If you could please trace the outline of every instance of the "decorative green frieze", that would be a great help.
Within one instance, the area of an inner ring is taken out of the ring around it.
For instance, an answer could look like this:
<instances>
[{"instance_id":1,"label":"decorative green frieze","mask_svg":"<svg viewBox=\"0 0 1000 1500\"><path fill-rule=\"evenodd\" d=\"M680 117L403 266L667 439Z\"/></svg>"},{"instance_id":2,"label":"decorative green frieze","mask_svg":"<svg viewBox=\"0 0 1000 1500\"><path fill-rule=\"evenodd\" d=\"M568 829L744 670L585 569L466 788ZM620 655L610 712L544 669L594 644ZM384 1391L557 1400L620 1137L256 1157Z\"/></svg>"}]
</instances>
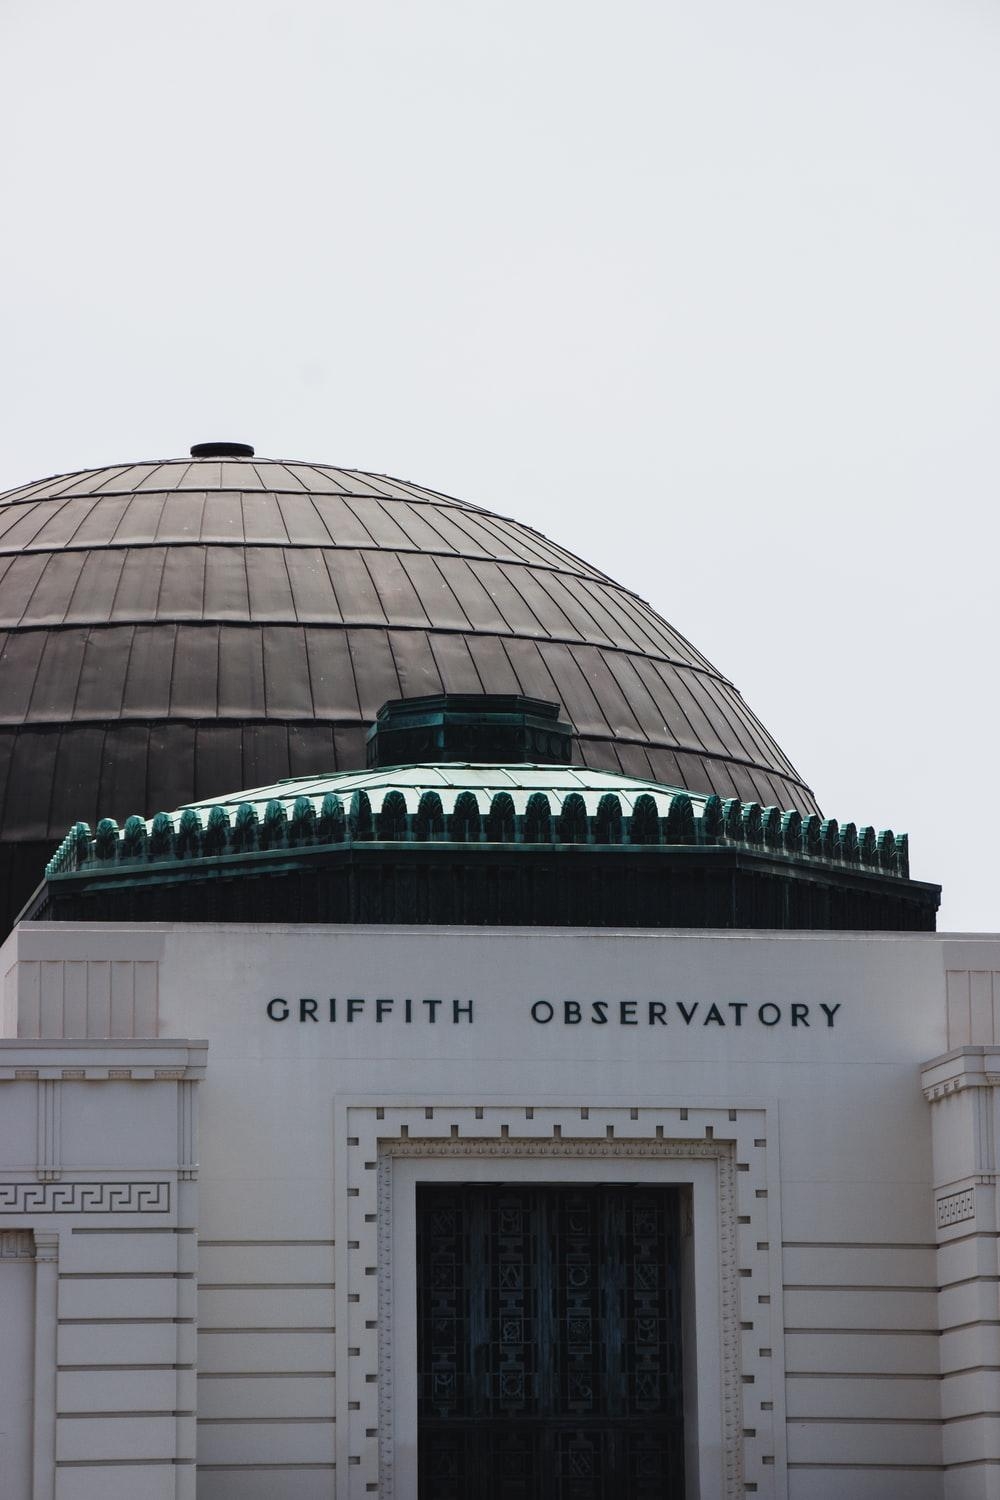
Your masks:
<instances>
[{"instance_id":1,"label":"decorative green frieze","mask_svg":"<svg viewBox=\"0 0 1000 1500\"><path fill-rule=\"evenodd\" d=\"M175 837L175 855L180 858L191 858L200 854L202 843L202 826L199 814L190 807L182 811Z\"/></svg>"},{"instance_id":2,"label":"decorative green frieze","mask_svg":"<svg viewBox=\"0 0 1000 1500\"><path fill-rule=\"evenodd\" d=\"M455 842L480 842L481 822L478 801L470 791L464 791L458 795L451 818L451 839Z\"/></svg>"},{"instance_id":3,"label":"decorative green frieze","mask_svg":"<svg viewBox=\"0 0 1000 1500\"><path fill-rule=\"evenodd\" d=\"M637 845L654 845L660 843L660 821L656 801L650 794L643 793L636 800L629 823L629 843Z\"/></svg>"},{"instance_id":4,"label":"decorative green frieze","mask_svg":"<svg viewBox=\"0 0 1000 1500\"><path fill-rule=\"evenodd\" d=\"M620 798L612 793L605 793L599 800L594 826L595 843L600 844L616 845L622 843L622 826L623 818Z\"/></svg>"},{"instance_id":5,"label":"decorative green frieze","mask_svg":"<svg viewBox=\"0 0 1000 1500\"><path fill-rule=\"evenodd\" d=\"M761 811L761 822L763 842L768 848L781 848L781 812L776 806L768 806Z\"/></svg>"},{"instance_id":6,"label":"decorative green frieze","mask_svg":"<svg viewBox=\"0 0 1000 1500\"><path fill-rule=\"evenodd\" d=\"M725 799L722 805L725 838L734 842L744 842L743 809L740 799L736 798Z\"/></svg>"},{"instance_id":7,"label":"decorative green frieze","mask_svg":"<svg viewBox=\"0 0 1000 1500\"><path fill-rule=\"evenodd\" d=\"M138 860L145 856L148 837L145 819L133 814L127 819L123 829L121 848L122 857L127 860ZM228 818L221 808L212 811L221 813L228 830ZM221 852L221 850L209 849L205 852L212 853Z\"/></svg>"},{"instance_id":8,"label":"decorative green frieze","mask_svg":"<svg viewBox=\"0 0 1000 1500\"><path fill-rule=\"evenodd\" d=\"M719 839L724 835L725 825L725 817L722 800L715 794L711 794L706 800L703 807L701 819L702 830L706 841ZM692 818L694 816L692 807Z\"/></svg>"},{"instance_id":9,"label":"decorative green frieze","mask_svg":"<svg viewBox=\"0 0 1000 1500\"><path fill-rule=\"evenodd\" d=\"M551 809L548 796L540 792L534 792L529 798L524 819L524 841L528 843L551 843Z\"/></svg>"},{"instance_id":10,"label":"decorative green frieze","mask_svg":"<svg viewBox=\"0 0 1000 1500\"><path fill-rule=\"evenodd\" d=\"M174 827L169 814L161 811L154 816L151 826L149 844L149 852L152 858L170 858L174 853Z\"/></svg>"},{"instance_id":11,"label":"decorative green frieze","mask_svg":"<svg viewBox=\"0 0 1000 1500\"><path fill-rule=\"evenodd\" d=\"M781 816L781 838L780 845L787 853L796 853L805 848L802 840L803 830L803 820L800 813L796 810L789 810Z\"/></svg>"},{"instance_id":12,"label":"decorative green frieze","mask_svg":"<svg viewBox=\"0 0 1000 1500\"><path fill-rule=\"evenodd\" d=\"M444 817L441 799L438 793L433 791L425 791L420 798L415 821L416 837L421 840L438 840L444 838Z\"/></svg>"},{"instance_id":13,"label":"decorative green frieze","mask_svg":"<svg viewBox=\"0 0 1000 1500\"><path fill-rule=\"evenodd\" d=\"M210 811L203 843L204 853L211 857L225 854L230 834L230 821L228 811L223 807L215 806Z\"/></svg>"},{"instance_id":14,"label":"decorative green frieze","mask_svg":"<svg viewBox=\"0 0 1000 1500\"><path fill-rule=\"evenodd\" d=\"M234 852L247 852L256 848L259 824L258 815L255 807L251 803L243 802L238 806L233 837L233 846Z\"/></svg>"},{"instance_id":15,"label":"decorative green frieze","mask_svg":"<svg viewBox=\"0 0 1000 1500\"><path fill-rule=\"evenodd\" d=\"M516 836L516 819L514 801L508 792L501 792L494 795L491 801L486 823L486 838L488 842L505 843L514 843Z\"/></svg>"},{"instance_id":16,"label":"decorative green frieze","mask_svg":"<svg viewBox=\"0 0 1000 1500\"><path fill-rule=\"evenodd\" d=\"M690 798L686 793L680 792L672 796L663 829L664 842L670 845L684 845L696 843L696 836L693 806Z\"/></svg>"},{"instance_id":17,"label":"decorative green frieze","mask_svg":"<svg viewBox=\"0 0 1000 1500\"><path fill-rule=\"evenodd\" d=\"M405 799L400 791L393 790L386 793L383 799L378 824L378 838L384 841L398 841L406 839L408 831L408 817Z\"/></svg>"},{"instance_id":18,"label":"decorative green frieze","mask_svg":"<svg viewBox=\"0 0 1000 1500\"><path fill-rule=\"evenodd\" d=\"M570 793L565 799L556 822L557 840L562 843L585 844L589 841L589 833L586 806L582 796L578 793Z\"/></svg>"},{"instance_id":19,"label":"decorative green frieze","mask_svg":"<svg viewBox=\"0 0 1000 1500\"><path fill-rule=\"evenodd\" d=\"M118 835L118 829L113 820L105 818L99 821L94 838L94 853L96 858L103 861L114 858L117 849Z\"/></svg>"},{"instance_id":20,"label":"decorative green frieze","mask_svg":"<svg viewBox=\"0 0 1000 1500\"><path fill-rule=\"evenodd\" d=\"M311 798L301 795L295 799L289 828L288 839L290 847L307 846L315 841L317 818L315 806Z\"/></svg>"},{"instance_id":21,"label":"decorative green frieze","mask_svg":"<svg viewBox=\"0 0 1000 1500\"><path fill-rule=\"evenodd\" d=\"M346 841L346 820L341 798L329 791L323 798L318 819L317 835L320 843L336 845Z\"/></svg>"},{"instance_id":22,"label":"decorative green frieze","mask_svg":"<svg viewBox=\"0 0 1000 1500\"><path fill-rule=\"evenodd\" d=\"M270 799L267 803L263 823L260 830L260 848L265 849L286 847L287 816L283 803L276 799Z\"/></svg>"},{"instance_id":23,"label":"decorative green frieze","mask_svg":"<svg viewBox=\"0 0 1000 1500\"><path fill-rule=\"evenodd\" d=\"M121 830L113 819L102 819L93 833L85 823L75 824L46 868L48 876L175 862L185 864L251 855L273 856L366 843L405 844L522 845L600 849L631 846L666 851L736 847L784 863L858 869L909 878L907 836L802 813L696 793L581 767L462 765L449 764L400 767L307 778L157 815L149 822L134 814Z\"/></svg>"},{"instance_id":24,"label":"decorative green frieze","mask_svg":"<svg viewBox=\"0 0 1000 1500\"><path fill-rule=\"evenodd\" d=\"M742 805L742 817L743 841L752 845L759 845L763 842L764 834L761 806L756 802L749 802Z\"/></svg>"}]
</instances>

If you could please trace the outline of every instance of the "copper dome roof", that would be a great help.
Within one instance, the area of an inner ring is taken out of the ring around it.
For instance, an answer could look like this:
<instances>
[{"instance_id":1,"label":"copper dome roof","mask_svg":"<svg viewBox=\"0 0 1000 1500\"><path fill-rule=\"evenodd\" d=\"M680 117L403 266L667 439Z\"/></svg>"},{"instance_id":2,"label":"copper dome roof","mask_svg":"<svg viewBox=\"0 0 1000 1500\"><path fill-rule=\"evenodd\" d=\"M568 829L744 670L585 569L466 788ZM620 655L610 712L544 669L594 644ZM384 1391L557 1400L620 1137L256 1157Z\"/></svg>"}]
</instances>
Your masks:
<instances>
[{"instance_id":1,"label":"copper dome roof","mask_svg":"<svg viewBox=\"0 0 1000 1500\"><path fill-rule=\"evenodd\" d=\"M813 812L814 796L730 682L647 604L597 570L523 524L409 482L326 466L236 457L142 463L64 475L0 494L0 872L15 910L40 877L47 854L73 821L156 811L290 776L365 766L365 732L385 700L436 693L515 693L558 701L579 732L575 756L582 764L690 789Z\"/></svg>"}]
</instances>

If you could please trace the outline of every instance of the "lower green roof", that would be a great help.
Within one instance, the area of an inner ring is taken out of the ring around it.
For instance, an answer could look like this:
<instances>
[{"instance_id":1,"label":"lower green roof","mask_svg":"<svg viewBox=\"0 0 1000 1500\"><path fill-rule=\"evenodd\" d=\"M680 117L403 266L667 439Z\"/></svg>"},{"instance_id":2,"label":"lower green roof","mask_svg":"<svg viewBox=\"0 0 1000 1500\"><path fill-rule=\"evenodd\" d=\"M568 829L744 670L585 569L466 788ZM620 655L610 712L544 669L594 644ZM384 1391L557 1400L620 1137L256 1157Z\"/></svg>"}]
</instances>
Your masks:
<instances>
[{"instance_id":1,"label":"lower green roof","mask_svg":"<svg viewBox=\"0 0 1000 1500\"><path fill-rule=\"evenodd\" d=\"M121 828L113 819L102 819L94 832L82 822L71 830L46 868L46 878L56 879L84 870L91 874L127 868L140 878L142 869L168 861L190 862L192 873L206 862L261 851L292 858L298 851L363 842L510 845L529 847L553 844L595 848L623 845L674 848L726 845L771 851L785 861L855 866L908 879L907 837L809 814L688 791L637 778L577 766L532 764L506 765L450 762L377 768L294 779L201 802L149 819L130 817Z\"/></svg>"}]
</instances>

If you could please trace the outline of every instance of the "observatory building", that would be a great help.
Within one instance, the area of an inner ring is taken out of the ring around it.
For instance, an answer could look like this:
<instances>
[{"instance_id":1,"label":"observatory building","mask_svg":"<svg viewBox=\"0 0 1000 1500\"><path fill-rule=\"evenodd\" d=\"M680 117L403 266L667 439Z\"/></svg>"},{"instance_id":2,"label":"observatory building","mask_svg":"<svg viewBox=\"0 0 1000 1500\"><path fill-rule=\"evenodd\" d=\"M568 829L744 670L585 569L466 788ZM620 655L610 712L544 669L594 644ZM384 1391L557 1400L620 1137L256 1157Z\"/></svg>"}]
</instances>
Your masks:
<instances>
[{"instance_id":1,"label":"observatory building","mask_svg":"<svg viewBox=\"0 0 1000 1500\"><path fill-rule=\"evenodd\" d=\"M331 466L262 460L241 443L198 444L189 458L62 475L0 495L0 1202L0 1465L4 1500L784 1500L981 1500L1000 1495L1000 1228L996 1198L1000 1049L1000 938L937 934L938 887L913 879L905 833L832 819L730 681L643 600L526 525L415 484Z\"/></svg>"}]
</instances>

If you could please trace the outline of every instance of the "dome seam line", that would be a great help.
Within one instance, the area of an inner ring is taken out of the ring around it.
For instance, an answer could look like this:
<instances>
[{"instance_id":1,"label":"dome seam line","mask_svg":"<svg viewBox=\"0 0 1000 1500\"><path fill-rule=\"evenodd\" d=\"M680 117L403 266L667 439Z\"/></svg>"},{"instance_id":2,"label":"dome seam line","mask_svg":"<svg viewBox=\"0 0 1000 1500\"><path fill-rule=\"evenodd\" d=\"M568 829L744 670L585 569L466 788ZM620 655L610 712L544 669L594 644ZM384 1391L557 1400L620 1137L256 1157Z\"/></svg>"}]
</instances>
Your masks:
<instances>
[{"instance_id":1,"label":"dome seam line","mask_svg":"<svg viewBox=\"0 0 1000 1500\"><path fill-rule=\"evenodd\" d=\"M650 608L649 603L629 589L595 570L583 571L512 556L499 556L490 553L418 547L414 544L382 546L375 541L339 543L331 539L303 541L288 539L166 537L162 539L138 540L118 540L56 543L42 545L4 546L0 537L0 557L51 556L79 552L103 553L115 550L151 550L156 548L207 547L222 549L280 549L300 551L319 550L342 552L372 552L384 555L429 556L516 566L612 587Z\"/></svg>"},{"instance_id":2,"label":"dome seam line","mask_svg":"<svg viewBox=\"0 0 1000 1500\"><path fill-rule=\"evenodd\" d=\"M144 725L232 726L279 727L292 728L317 726L351 729L366 726L370 721L359 714L358 718L333 718L244 715L200 717L168 714L157 716L82 717L72 720L62 719L21 721L12 723L0 723L0 732L54 728L70 731L77 726L100 726L106 731L123 725L135 728ZM577 741L590 743L631 745L676 753L760 771L796 785L814 797L813 789L798 776L769 765L722 751L716 752L700 747L627 736L577 733Z\"/></svg>"},{"instance_id":3,"label":"dome seam line","mask_svg":"<svg viewBox=\"0 0 1000 1500\"><path fill-rule=\"evenodd\" d=\"M609 642L589 641L578 636L542 634L530 635L511 630L503 631L417 623L283 618L203 617L165 615L130 619L84 621L54 621L31 623L0 624L0 634L19 634L74 630L102 630L140 626L184 626L247 629L270 627L296 629L396 631L401 632L524 641L534 644L552 644L584 647L666 664L679 670L689 671L724 684L743 700L739 689L714 668L691 663L637 646L622 646Z\"/></svg>"}]
</instances>

